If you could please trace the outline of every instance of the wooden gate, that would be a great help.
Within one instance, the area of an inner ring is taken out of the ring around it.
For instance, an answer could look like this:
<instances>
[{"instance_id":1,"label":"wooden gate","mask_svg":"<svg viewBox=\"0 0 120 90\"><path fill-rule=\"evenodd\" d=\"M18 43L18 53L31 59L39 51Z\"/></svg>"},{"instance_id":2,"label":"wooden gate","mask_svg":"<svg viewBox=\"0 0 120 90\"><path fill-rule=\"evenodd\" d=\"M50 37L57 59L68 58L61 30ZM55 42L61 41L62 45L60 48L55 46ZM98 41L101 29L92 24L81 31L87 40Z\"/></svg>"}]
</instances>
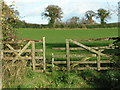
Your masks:
<instances>
[{"instance_id":1,"label":"wooden gate","mask_svg":"<svg viewBox=\"0 0 120 90\"><path fill-rule=\"evenodd\" d=\"M79 64L87 64L86 66L83 67L81 66L76 69L78 70L90 69L99 70L97 71L101 70L114 69L110 67L102 67L101 64L104 63L105 65L105 63L109 64L114 62L111 60L111 56L103 53L101 52L104 51L106 49L113 49L117 47L118 46L113 46L113 44L109 44L108 46L96 47L91 47L81 43L83 41L99 41L110 40L114 40L110 38L101 38L99 39L66 39L66 48L52 48L55 50L66 50L66 55L56 55L52 54L52 67L54 71L55 67L55 64L66 64L67 66L67 70L69 71L74 69L76 68L73 68L71 67ZM91 52L90 54L71 54L70 51L72 50L85 50ZM59 58L61 57L66 59L66 61L61 61L55 60L55 58ZM72 57L80 58L84 58L83 59L75 61L76 60L72 61L71 60ZM76 48L74 47L72 47L71 49L70 44L71 43L72 43L78 46L80 46ZM88 60L92 57L94 57L97 59L95 60L90 60L92 61ZM96 66L92 67L89 65L88 64L92 64L96 64ZM108 58L106 59L108 60L102 60L101 56L102 57Z\"/></svg>"},{"instance_id":2,"label":"wooden gate","mask_svg":"<svg viewBox=\"0 0 120 90\"><path fill-rule=\"evenodd\" d=\"M39 71L41 72L46 71L46 63L45 59L46 61L45 52L45 38L44 36L42 40L25 40L11 41L3 42L4 46L5 47L7 47L1 51L1 54L2 60L9 61L7 60L14 62L17 60L21 60L23 61L30 60L32 63L32 67L34 71ZM35 44L37 43L42 43L42 49L36 49L36 48ZM39 68L36 67L43 67L38 69Z\"/></svg>"}]
</instances>

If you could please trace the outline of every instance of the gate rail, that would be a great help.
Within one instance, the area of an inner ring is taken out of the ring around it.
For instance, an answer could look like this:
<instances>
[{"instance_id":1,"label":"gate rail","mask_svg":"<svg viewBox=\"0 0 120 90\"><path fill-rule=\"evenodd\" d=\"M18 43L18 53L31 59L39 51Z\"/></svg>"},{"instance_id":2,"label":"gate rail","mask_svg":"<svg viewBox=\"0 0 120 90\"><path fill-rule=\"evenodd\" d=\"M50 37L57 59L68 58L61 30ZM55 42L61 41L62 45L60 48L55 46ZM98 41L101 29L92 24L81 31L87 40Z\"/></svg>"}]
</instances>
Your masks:
<instances>
[{"instance_id":1,"label":"gate rail","mask_svg":"<svg viewBox=\"0 0 120 90\"><path fill-rule=\"evenodd\" d=\"M109 46L95 47L90 47L85 45L79 42L88 41L86 42L90 41L88 42L93 41L98 41L111 40L115 40L117 39L118 41L118 38L100 38L98 39L66 39L66 48L53 48L53 50L64 50L66 51L66 55L54 55L54 53L52 53L52 70L55 70L55 64L66 64L67 66L66 70L69 71L74 69L73 67L72 69L72 64L95 64L98 66L96 67L91 67L88 65L85 66L87 67L81 67L77 68L77 70L92 69L98 70L98 71L102 70L113 69L115 68L107 67L101 67L101 63L106 63L108 64L113 63L115 62L111 61L112 57L111 59L111 55L108 55L101 52L104 51L106 49L111 49L118 48L118 46L113 46L116 41L115 41L111 44L107 45ZM78 57L78 58L82 57L96 57L96 60L94 61L86 61L89 59L84 60L86 59L82 58L84 59L80 61L71 61L72 56L73 57ZM91 54L83 54L85 55L81 54L79 55L71 54L70 51L72 50L86 50L92 52ZM72 43L79 46L80 47L75 48L71 47L73 48L70 47L70 43ZM66 61L61 61L55 60L56 57L56 59L61 57L66 59ZM101 56L108 58L107 60L101 60ZM120 69L119 67L118 69Z\"/></svg>"},{"instance_id":2,"label":"gate rail","mask_svg":"<svg viewBox=\"0 0 120 90\"><path fill-rule=\"evenodd\" d=\"M45 50L46 46L45 48L45 38L44 36L42 40L24 40L10 41L3 41L4 46L5 46L8 48L4 50L1 50L1 54L2 60L7 61L5 60L9 61L7 60L14 62L17 60L23 60L21 61L27 60L31 60L32 62L32 66L34 71L38 71L41 72L46 71L46 59L45 52L46 54ZM11 45L16 44L19 43L23 44L27 43L24 47L19 49L15 49L14 46ZM41 43L43 44L42 49L36 49L35 44L36 42ZM40 69L36 70L36 66L40 66L41 64L43 67L43 68L41 71ZM41 52L43 53L39 56L36 56L36 52ZM22 54L24 53L30 53L30 55L28 56L23 56ZM42 63L37 64L36 60L43 60ZM28 48L31 44L31 49L28 49ZM13 54L15 55L12 55ZM7 56L8 55L10 56Z\"/></svg>"}]
</instances>

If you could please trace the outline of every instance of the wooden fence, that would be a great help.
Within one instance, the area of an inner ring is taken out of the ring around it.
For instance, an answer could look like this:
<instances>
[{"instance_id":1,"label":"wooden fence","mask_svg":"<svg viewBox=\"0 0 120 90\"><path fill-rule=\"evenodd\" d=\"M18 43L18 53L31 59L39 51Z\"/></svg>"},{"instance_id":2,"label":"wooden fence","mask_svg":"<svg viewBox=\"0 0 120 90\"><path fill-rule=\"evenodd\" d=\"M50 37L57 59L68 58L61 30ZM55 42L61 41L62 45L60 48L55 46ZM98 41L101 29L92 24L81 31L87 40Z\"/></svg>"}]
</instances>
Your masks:
<instances>
[{"instance_id":1,"label":"wooden fence","mask_svg":"<svg viewBox=\"0 0 120 90\"><path fill-rule=\"evenodd\" d=\"M108 63L106 64L114 63L111 60L111 56L103 53L101 52L104 51L106 49L113 49L117 47L112 44L107 45L109 46L95 47L90 47L86 45L81 43L81 42L86 41L88 42L93 41L97 41L112 40L116 40L116 39L118 40L112 43L115 43L119 41L120 39L114 38L102 38L98 39L66 39L66 48L52 48L55 50L65 50L66 52L66 54L64 55L54 55L54 53L52 53L52 70L55 70L57 65L59 64L63 64L67 66L64 68L63 69L68 71L76 69L79 70L90 69L94 69L99 71L100 70L112 69L114 68L106 67L102 67L101 64L104 63ZM16 41L12 41L2 42L6 48L0 51L1 55L0 58L5 61L12 61L13 63L18 60L27 61L27 60L31 61L32 66L33 70L38 72L42 72L46 71L46 51L45 38L44 36L42 40L35 40L25 39ZM90 54L71 54L72 49L73 50L77 50L81 51L84 50L91 52ZM36 47L36 43L42 43L42 49L39 48L38 50ZM70 47L70 43L72 43L79 46L80 47L74 48L76 47ZM75 58L83 58L80 60L72 60L73 56ZM64 58L65 60L63 61L57 60L55 60L59 58ZM95 57L97 59L95 60L91 60L91 61L88 59ZM102 60L101 56L102 57L105 57L109 60ZM88 64L94 64L97 66L91 66ZM87 64L84 66L80 65L82 64ZM73 67L78 66L80 67L75 68ZM23 45L21 46L18 48L19 45ZM16 45L17 47L17 48L15 47Z\"/></svg>"},{"instance_id":2,"label":"wooden fence","mask_svg":"<svg viewBox=\"0 0 120 90\"><path fill-rule=\"evenodd\" d=\"M14 62L17 60L23 60L21 61L30 60L32 63L32 67L34 71L36 71L41 72L46 71L46 61L45 52L46 54L45 49L45 38L44 36L42 40L25 40L11 41L3 42L4 46L8 48L5 48L7 49L1 50L1 56L2 60L9 61L7 60ZM36 49L35 43L41 43L43 44L42 49ZM36 52L39 53L41 54L38 56L37 57ZM18 46L16 49L15 46L17 43L18 45ZM37 69L38 65L40 68L42 65L42 68ZM20 43L21 45L19 48ZM22 45L25 44L27 45ZM31 48L30 46L31 44ZM27 54L29 55L26 55Z\"/></svg>"},{"instance_id":3,"label":"wooden fence","mask_svg":"<svg viewBox=\"0 0 120 90\"><path fill-rule=\"evenodd\" d=\"M66 39L66 48L52 48L55 50L66 50L66 55L54 55L52 52L52 70L53 70L57 69L55 67L56 64L66 64L67 66L66 70L67 69L69 71L74 69L76 68L72 68L72 65L77 64L77 65L80 64L96 64L96 67L91 66L87 65L84 67L78 67L77 70L91 69L98 70L99 72L99 70L114 69L110 67L102 67L101 64L104 63L108 63L106 64L114 63L111 60L111 56L103 53L101 52L104 51L106 49L113 49L117 47L118 46L111 46L114 44L109 44L108 46L96 47L90 47L85 45L79 42L84 41L98 41L111 40L115 40L111 38L101 38L99 39ZM91 54L79 54L81 55L71 54L70 51L72 50L86 50L92 52ZM78 57L78 58L82 57L86 57L82 59L84 60L76 61L71 61L72 56L73 57ZM96 57L96 60L94 61L89 61L86 59L85 58L88 57ZM72 43L81 47L78 48L74 48L72 46L72 48L70 47L70 43ZM66 60L67 61L62 61L54 60L58 58L65 58ZM101 57L105 57L109 60L102 60Z\"/></svg>"}]
</instances>

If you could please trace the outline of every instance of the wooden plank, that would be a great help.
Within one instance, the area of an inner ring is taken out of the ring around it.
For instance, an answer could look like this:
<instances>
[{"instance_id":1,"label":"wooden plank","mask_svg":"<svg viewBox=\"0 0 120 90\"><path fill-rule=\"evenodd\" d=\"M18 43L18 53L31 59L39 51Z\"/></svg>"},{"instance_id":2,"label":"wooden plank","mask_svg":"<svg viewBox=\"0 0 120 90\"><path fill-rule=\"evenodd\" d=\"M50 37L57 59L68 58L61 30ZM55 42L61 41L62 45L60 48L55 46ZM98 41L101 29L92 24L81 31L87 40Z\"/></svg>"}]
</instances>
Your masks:
<instances>
[{"instance_id":1,"label":"wooden plank","mask_svg":"<svg viewBox=\"0 0 120 90\"><path fill-rule=\"evenodd\" d=\"M36 64L35 57L35 42L34 41L30 41L32 42L32 60L33 70L35 70L35 62Z\"/></svg>"},{"instance_id":2,"label":"wooden plank","mask_svg":"<svg viewBox=\"0 0 120 90\"><path fill-rule=\"evenodd\" d=\"M71 61L71 64L82 64L87 63L92 64L97 63L97 61Z\"/></svg>"},{"instance_id":3,"label":"wooden plank","mask_svg":"<svg viewBox=\"0 0 120 90\"><path fill-rule=\"evenodd\" d=\"M35 66L43 66L43 63L38 63L40 64L35 64Z\"/></svg>"},{"instance_id":4,"label":"wooden plank","mask_svg":"<svg viewBox=\"0 0 120 90\"><path fill-rule=\"evenodd\" d=\"M54 71L54 54L52 52L52 71Z\"/></svg>"},{"instance_id":5,"label":"wooden plank","mask_svg":"<svg viewBox=\"0 0 120 90\"><path fill-rule=\"evenodd\" d=\"M35 49L35 52L43 52L43 49Z\"/></svg>"},{"instance_id":6,"label":"wooden plank","mask_svg":"<svg viewBox=\"0 0 120 90\"><path fill-rule=\"evenodd\" d=\"M100 63L101 57L98 53L97 60L97 68L99 72L100 70Z\"/></svg>"},{"instance_id":7,"label":"wooden plank","mask_svg":"<svg viewBox=\"0 0 120 90\"><path fill-rule=\"evenodd\" d=\"M66 64L68 62L66 61L54 61L54 64Z\"/></svg>"},{"instance_id":8,"label":"wooden plank","mask_svg":"<svg viewBox=\"0 0 120 90\"><path fill-rule=\"evenodd\" d=\"M15 51L13 47L11 45L7 44L5 45L7 46L17 55L14 59L14 62L17 58L18 60L18 56L21 60L22 58L20 56L25 49L29 46L31 42L28 42L23 49L24 50L20 50L22 51L18 53L16 52Z\"/></svg>"},{"instance_id":9,"label":"wooden plank","mask_svg":"<svg viewBox=\"0 0 120 90\"><path fill-rule=\"evenodd\" d=\"M101 70L119 70L120 68L114 67L101 67Z\"/></svg>"},{"instance_id":10,"label":"wooden plank","mask_svg":"<svg viewBox=\"0 0 120 90\"><path fill-rule=\"evenodd\" d=\"M0 59L2 62L3 58L3 54L4 54L2 49L1 51L0 49ZM0 62L1 65L3 63L1 62Z\"/></svg>"},{"instance_id":11,"label":"wooden plank","mask_svg":"<svg viewBox=\"0 0 120 90\"><path fill-rule=\"evenodd\" d=\"M16 57L17 58L26 50L31 43L31 41L29 41L18 54ZM32 40L32 42L33 42L33 41Z\"/></svg>"},{"instance_id":12,"label":"wooden plank","mask_svg":"<svg viewBox=\"0 0 120 90\"><path fill-rule=\"evenodd\" d=\"M108 46L103 46L105 47L92 47L90 48L97 49L112 49ZM86 49L78 47L79 48L70 48L70 50L86 50ZM66 48L51 48L54 50L66 50Z\"/></svg>"},{"instance_id":13,"label":"wooden plank","mask_svg":"<svg viewBox=\"0 0 120 90\"><path fill-rule=\"evenodd\" d=\"M15 50L11 45L7 44L6 44L7 47L11 49L11 51L12 51L17 55L19 53L15 52ZM4 51L4 50L3 49L3 51Z\"/></svg>"},{"instance_id":14,"label":"wooden plank","mask_svg":"<svg viewBox=\"0 0 120 90\"><path fill-rule=\"evenodd\" d=\"M11 53L16 52L20 52L22 50L13 50L15 51L11 50L3 50L3 52L7 53L5 52ZM43 49L35 49L35 52L43 52ZM27 49L23 52L31 52L31 49Z\"/></svg>"},{"instance_id":15,"label":"wooden plank","mask_svg":"<svg viewBox=\"0 0 120 90\"><path fill-rule=\"evenodd\" d=\"M54 50L66 50L66 48L51 48ZM85 50L82 48L70 48L70 50Z\"/></svg>"},{"instance_id":16,"label":"wooden plank","mask_svg":"<svg viewBox=\"0 0 120 90\"><path fill-rule=\"evenodd\" d=\"M77 70L87 70L85 69L97 70L97 67L78 67Z\"/></svg>"},{"instance_id":17,"label":"wooden plank","mask_svg":"<svg viewBox=\"0 0 120 90\"><path fill-rule=\"evenodd\" d=\"M7 44L5 45L8 46L13 52L14 50L14 54L18 55L17 51L16 53L15 50L11 45ZM13 64L17 58L18 60L18 58L24 62L24 60L20 57L22 56L18 56L16 59L16 56L13 60Z\"/></svg>"},{"instance_id":18,"label":"wooden plank","mask_svg":"<svg viewBox=\"0 0 120 90\"><path fill-rule=\"evenodd\" d=\"M101 70L119 70L120 68L116 67L101 67Z\"/></svg>"},{"instance_id":19,"label":"wooden plank","mask_svg":"<svg viewBox=\"0 0 120 90\"><path fill-rule=\"evenodd\" d=\"M100 63L115 63L110 61L111 60L103 60L105 61L100 61Z\"/></svg>"},{"instance_id":20,"label":"wooden plank","mask_svg":"<svg viewBox=\"0 0 120 90\"><path fill-rule=\"evenodd\" d=\"M14 60L16 58L14 57L4 57L3 60ZM23 56L19 57L24 60L31 60L33 58L31 57L21 57ZM43 59L43 57L37 56L36 55L35 59Z\"/></svg>"},{"instance_id":21,"label":"wooden plank","mask_svg":"<svg viewBox=\"0 0 120 90\"><path fill-rule=\"evenodd\" d=\"M100 70L105 70L112 69L110 67L100 67Z\"/></svg>"},{"instance_id":22,"label":"wooden plank","mask_svg":"<svg viewBox=\"0 0 120 90\"><path fill-rule=\"evenodd\" d=\"M90 48L97 49L112 49L108 46L105 46L101 47L92 47Z\"/></svg>"},{"instance_id":23,"label":"wooden plank","mask_svg":"<svg viewBox=\"0 0 120 90\"><path fill-rule=\"evenodd\" d=\"M96 57L96 54L82 54L78 55L76 54L72 54L74 55L70 55L70 57Z\"/></svg>"},{"instance_id":24,"label":"wooden plank","mask_svg":"<svg viewBox=\"0 0 120 90\"><path fill-rule=\"evenodd\" d=\"M70 61L71 64L85 64L83 63L93 64L97 63L97 61ZM68 62L64 61L54 61L54 64L66 64ZM113 63L108 60L104 61L100 61L100 63Z\"/></svg>"},{"instance_id":25,"label":"wooden plank","mask_svg":"<svg viewBox=\"0 0 120 90\"><path fill-rule=\"evenodd\" d=\"M46 71L46 54L45 56L46 51L45 38L44 36L43 38L43 70Z\"/></svg>"},{"instance_id":26,"label":"wooden plank","mask_svg":"<svg viewBox=\"0 0 120 90\"><path fill-rule=\"evenodd\" d=\"M29 39L27 40L23 40L11 41L3 41L1 42L7 44L11 44L22 43L28 43L29 41L33 41L42 43L44 41L40 40L33 40Z\"/></svg>"},{"instance_id":27,"label":"wooden plank","mask_svg":"<svg viewBox=\"0 0 120 90\"><path fill-rule=\"evenodd\" d=\"M69 44L69 40L66 40L66 50L67 62L67 71L70 71L70 56L69 58L70 53Z\"/></svg>"},{"instance_id":28,"label":"wooden plank","mask_svg":"<svg viewBox=\"0 0 120 90\"><path fill-rule=\"evenodd\" d=\"M82 54L78 55L76 54L72 54L74 55L69 55L69 57L96 57L96 54ZM66 58L68 56L66 55L55 55L52 57L57 58Z\"/></svg>"},{"instance_id":29,"label":"wooden plank","mask_svg":"<svg viewBox=\"0 0 120 90\"><path fill-rule=\"evenodd\" d=\"M75 44L84 48L87 50L88 50L97 54L99 54L103 56L109 57L109 56L100 52L95 50L95 49L92 48L82 44L76 41L73 41L71 38L70 41Z\"/></svg>"},{"instance_id":30,"label":"wooden plank","mask_svg":"<svg viewBox=\"0 0 120 90\"><path fill-rule=\"evenodd\" d=\"M55 55L52 57L57 58L66 58L68 56L64 55Z\"/></svg>"},{"instance_id":31,"label":"wooden plank","mask_svg":"<svg viewBox=\"0 0 120 90\"><path fill-rule=\"evenodd\" d=\"M87 70L85 69L97 70L97 67L79 67L77 68L71 68L71 70ZM120 68L116 68L106 67L101 67L101 70L119 70ZM55 68L55 70L62 70L62 68ZM64 68L65 70L67 69L65 68Z\"/></svg>"}]
</instances>

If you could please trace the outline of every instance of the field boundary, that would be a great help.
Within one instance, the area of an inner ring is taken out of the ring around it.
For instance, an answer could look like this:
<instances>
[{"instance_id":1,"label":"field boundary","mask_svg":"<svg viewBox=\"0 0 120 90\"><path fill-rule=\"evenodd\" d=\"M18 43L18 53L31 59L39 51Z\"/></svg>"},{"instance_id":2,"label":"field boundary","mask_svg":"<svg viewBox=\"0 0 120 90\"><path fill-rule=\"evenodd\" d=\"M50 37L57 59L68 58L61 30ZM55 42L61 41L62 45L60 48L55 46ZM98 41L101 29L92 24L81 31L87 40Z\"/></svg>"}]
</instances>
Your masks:
<instances>
[{"instance_id":1,"label":"field boundary","mask_svg":"<svg viewBox=\"0 0 120 90\"><path fill-rule=\"evenodd\" d=\"M109 46L99 47L90 47L85 45L80 42L82 41L86 41L88 42L93 41L97 41L112 40L116 40L120 39L117 37L113 37L115 38L107 38L91 39L66 39L66 48L53 48L53 50L64 50L66 51L66 55L54 55L54 53L52 53L52 70L55 70L55 65L58 64L66 64L67 68L63 68L68 71L75 69L71 67L73 66L71 65L78 64L94 64L98 65L96 67L92 67L88 65L87 65L84 67L78 67L77 70L81 70L90 69L99 70L97 71L104 70L113 69L115 68L107 67L102 67L101 65L102 63L107 64L115 63L111 60L111 58L112 60L111 55L108 55L101 52L104 51L106 49L114 49L118 47L119 46L113 46L116 41L115 41L111 44L107 45ZM73 55L69 52L72 50L86 50L91 52L93 53L86 55L88 54L86 54L82 55L84 54L75 55L75 54ZM71 61L72 56L73 57L78 57L76 58L87 57L96 57L96 60L94 61L89 61L88 59L84 59L84 58L80 61ZM77 47L72 47L71 49L70 44L71 43L75 44L80 47L75 48ZM65 61L58 61L57 58L64 58L67 60ZM101 57L105 57L109 59L106 60L102 60Z\"/></svg>"},{"instance_id":2,"label":"field boundary","mask_svg":"<svg viewBox=\"0 0 120 90\"><path fill-rule=\"evenodd\" d=\"M57 30L66 29L71 29L69 30L74 29L80 29L78 30L83 29L119 29L116 27L114 28L26 28L29 29L52 29L56 30L59 29ZM15 28L18 29L27 29L25 28Z\"/></svg>"}]
</instances>

